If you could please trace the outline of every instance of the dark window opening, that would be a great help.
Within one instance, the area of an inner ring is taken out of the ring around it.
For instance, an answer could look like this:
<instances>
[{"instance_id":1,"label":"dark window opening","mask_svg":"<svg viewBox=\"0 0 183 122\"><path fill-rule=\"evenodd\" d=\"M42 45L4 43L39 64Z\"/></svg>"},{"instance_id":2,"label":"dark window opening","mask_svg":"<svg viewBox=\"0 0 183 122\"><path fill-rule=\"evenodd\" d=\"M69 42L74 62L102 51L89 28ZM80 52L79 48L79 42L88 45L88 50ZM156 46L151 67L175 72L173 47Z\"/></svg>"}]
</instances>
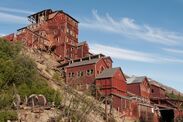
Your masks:
<instances>
[{"instance_id":1,"label":"dark window opening","mask_svg":"<svg viewBox=\"0 0 183 122\"><path fill-rule=\"evenodd\" d=\"M152 88L151 93L154 93L154 90Z\"/></svg>"}]
</instances>

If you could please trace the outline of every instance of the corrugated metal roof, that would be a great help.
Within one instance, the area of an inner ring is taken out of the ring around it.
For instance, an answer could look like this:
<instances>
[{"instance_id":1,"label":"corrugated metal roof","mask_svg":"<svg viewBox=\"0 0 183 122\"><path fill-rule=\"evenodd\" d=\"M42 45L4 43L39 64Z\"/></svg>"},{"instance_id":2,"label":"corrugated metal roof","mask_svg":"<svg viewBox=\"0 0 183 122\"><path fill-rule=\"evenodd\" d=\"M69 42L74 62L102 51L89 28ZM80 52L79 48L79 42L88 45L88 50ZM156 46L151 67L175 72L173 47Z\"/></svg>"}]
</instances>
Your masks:
<instances>
[{"instance_id":1,"label":"corrugated metal roof","mask_svg":"<svg viewBox=\"0 0 183 122\"><path fill-rule=\"evenodd\" d=\"M145 76L141 76L139 77L133 76L129 78L127 78L127 84L136 83L141 83L143 81L145 81L143 80L147 77Z\"/></svg>"},{"instance_id":2,"label":"corrugated metal roof","mask_svg":"<svg viewBox=\"0 0 183 122\"><path fill-rule=\"evenodd\" d=\"M95 78L97 79L108 78L113 77L113 76L118 69L121 70L118 66L117 68L112 68L106 69L100 74Z\"/></svg>"},{"instance_id":3,"label":"corrugated metal roof","mask_svg":"<svg viewBox=\"0 0 183 122\"><path fill-rule=\"evenodd\" d=\"M67 68L72 67L80 66L84 65L93 64L97 63L100 59L101 61L101 58L95 58L97 59L92 59L84 61L79 62L75 62L71 64L68 66L67 67Z\"/></svg>"},{"instance_id":4,"label":"corrugated metal roof","mask_svg":"<svg viewBox=\"0 0 183 122\"><path fill-rule=\"evenodd\" d=\"M105 55L101 54L96 54L98 55L94 55L88 56L80 59L76 59L69 62L71 63L66 67L73 67L85 65L91 64L95 64L96 63L100 60L105 58L109 58L110 57L105 57Z\"/></svg>"}]
</instances>

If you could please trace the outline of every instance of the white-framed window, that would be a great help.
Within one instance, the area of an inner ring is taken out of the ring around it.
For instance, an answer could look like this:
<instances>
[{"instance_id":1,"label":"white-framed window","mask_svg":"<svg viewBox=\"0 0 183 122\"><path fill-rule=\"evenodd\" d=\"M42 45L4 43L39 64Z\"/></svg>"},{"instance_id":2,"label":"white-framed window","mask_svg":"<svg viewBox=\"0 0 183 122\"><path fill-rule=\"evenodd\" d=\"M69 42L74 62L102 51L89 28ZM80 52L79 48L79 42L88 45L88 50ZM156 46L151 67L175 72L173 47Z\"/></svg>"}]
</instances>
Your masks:
<instances>
[{"instance_id":1,"label":"white-framed window","mask_svg":"<svg viewBox=\"0 0 183 122\"><path fill-rule=\"evenodd\" d=\"M79 71L78 73L78 77L82 77L83 75L83 71Z\"/></svg>"},{"instance_id":2,"label":"white-framed window","mask_svg":"<svg viewBox=\"0 0 183 122\"><path fill-rule=\"evenodd\" d=\"M87 69L87 75L92 75L94 71L93 69L89 69L88 71Z\"/></svg>"},{"instance_id":3,"label":"white-framed window","mask_svg":"<svg viewBox=\"0 0 183 122\"><path fill-rule=\"evenodd\" d=\"M67 33L69 33L69 28L67 28Z\"/></svg>"}]
</instances>

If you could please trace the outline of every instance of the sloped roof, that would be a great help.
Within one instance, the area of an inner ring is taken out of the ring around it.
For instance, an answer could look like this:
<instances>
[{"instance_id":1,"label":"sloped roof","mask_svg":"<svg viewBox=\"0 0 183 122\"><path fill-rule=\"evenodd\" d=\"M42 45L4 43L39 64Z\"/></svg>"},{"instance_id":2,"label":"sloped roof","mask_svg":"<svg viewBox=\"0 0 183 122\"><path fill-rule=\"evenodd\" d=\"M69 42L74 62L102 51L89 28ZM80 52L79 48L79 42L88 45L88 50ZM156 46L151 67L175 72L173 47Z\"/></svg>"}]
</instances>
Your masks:
<instances>
[{"instance_id":1,"label":"sloped roof","mask_svg":"<svg viewBox=\"0 0 183 122\"><path fill-rule=\"evenodd\" d=\"M126 79L129 78L131 77L129 76L128 75L124 73L124 75Z\"/></svg>"},{"instance_id":2,"label":"sloped roof","mask_svg":"<svg viewBox=\"0 0 183 122\"><path fill-rule=\"evenodd\" d=\"M113 76L117 70L121 70L122 69L118 67L116 68L112 68L106 69L100 74L96 77L96 79L109 78L113 77Z\"/></svg>"},{"instance_id":3,"label":"sloped roof","mask_svg":"<svg viewBox=\"0 0 183 122\"><path fill-rule=\"evenodd\" d=\"M129 78L127 78L127 84L137 83L141 83L143 81L145 81L143 80L147 77L145 76L141 76L139 77L133 76Z\"/></svg>"},{"instance_id":4,"label":"sloped roof","mask_svg":"<svg viewBox=\"0 0 183 122\"><path fill-rule=\"evenodd\" d=\"M97 63L99 60L106 58L105 55L101 54L96 54L98 55L94 55L88 56L80 59L76 59L69 62L71 63L67 66L67 68L72 67L80 66L84 65L93 64Z\"/></svg>"},{"instance_id":5,"label":"sloped roof","mask_svg":"<svg viewBox=\"0 0 183 122\"><path fill-rule=\"evenodd\" d=\"M49 17L48 15L49 19L50 19L54 18L58 12L54 12L54 13L49 14Z\"/></svg>"},{"instance_id":6,"label":"sloped roof","mask_svg":"<svg viewBox=\"0 0 183 122\"><path fill-rule=\"evenodd\" d=\"M78 21L67 13L62 10L60 10L56 12L62 13L73 19L75 22L79 23L79 21Z\"/></svg>"},{"instance_id":7,"label":"sloped roof","mask_svg":"<svg viewBox=\"0 0 183 122\"><path fill-rule=\"evenodd\" d=\"M88 43L85 41L78 43L78 46L81 46Z\"/></svg>"},{"instance_id":8,"label":"sloped roof","mask_svg":"<svg viewBox=\"0 0 183 122\"><path fill-rule=\"evenodd\" d=\"M80 66L85 65L98 63L97 62L102 59L100 58L96 59L92 59L84 61L79 62L75 62L67 66L67 68L72 67Z\"/></svg>"}]
</instances>

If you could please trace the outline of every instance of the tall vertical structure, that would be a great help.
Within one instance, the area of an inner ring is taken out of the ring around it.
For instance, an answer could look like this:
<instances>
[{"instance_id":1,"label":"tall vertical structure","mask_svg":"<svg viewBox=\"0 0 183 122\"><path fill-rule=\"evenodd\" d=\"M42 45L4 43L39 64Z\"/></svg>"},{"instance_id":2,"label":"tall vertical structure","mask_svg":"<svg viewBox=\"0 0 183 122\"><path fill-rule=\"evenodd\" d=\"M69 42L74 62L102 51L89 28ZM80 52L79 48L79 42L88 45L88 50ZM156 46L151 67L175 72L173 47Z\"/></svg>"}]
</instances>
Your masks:
<instances>
[{"instance_id":1,"label":"tall vertical structure","mask_svg":"<svg viewBox=\"0 0 183 122\"><path fill-rule=\"evenodd\" d=\"M14 40L18 40L22 41L28 46L37 48L43 50L49 50L54 52L60 59L64 61L67 60L71 60L79 58L82 58L88 55L89 55L89 48L87 43L83 42L79 43L78 40L78 24L79 22L68 14L61 10L62 11L52 11L51 9L48 9L44 10L28 16L28 20L29 20L31 24L27 26L17 30L17 34L14 35Z\"/></svg>"}]
</instances>

